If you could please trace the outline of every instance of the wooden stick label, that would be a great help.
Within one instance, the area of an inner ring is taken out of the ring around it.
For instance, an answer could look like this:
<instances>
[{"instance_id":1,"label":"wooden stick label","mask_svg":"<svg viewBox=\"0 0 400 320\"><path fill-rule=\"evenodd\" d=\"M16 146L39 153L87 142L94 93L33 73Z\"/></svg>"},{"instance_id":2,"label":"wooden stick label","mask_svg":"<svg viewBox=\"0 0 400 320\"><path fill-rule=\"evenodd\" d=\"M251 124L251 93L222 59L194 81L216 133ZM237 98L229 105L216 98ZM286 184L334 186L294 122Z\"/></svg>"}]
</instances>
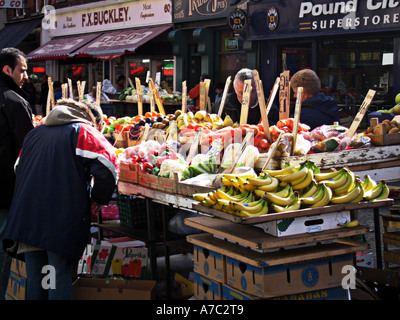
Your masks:
<instances>
[{"instance_id":1,"label":"wooden stick label","mask_svg":"<svg viewBox=\"0 0 400 320\"><path fill-rule=\"evenodd\" d=\"M143 95L140 80L139 78L135 77L136 90L137 92L138 100L137 104L138 106L138 115L143 115Z\"/></svg>"},{"instance_id":2,"label":"wooden stick label","mask_svg":"<svg viewBox=\"0 0 400 320\"><path fill-rule=\"evenodd\" d=\"M352 138L355 133L370 105L373 99L376 92L376 91L370 89L367 94L363 102L360 107L360 108L351 125L347 133L346 132L346 137Z\"/></svg>"},{"instance_id":3,"label":"wooden stick label","mask_svg":"<svg viewBox=\"0 0 400 320\"><path fill-rule=\"evenodd\" d=\"M182 112L185 113L187 112L187 88L186 81L183 81L182 84Z\"/></svg>"},{"instance_id":4,"label":"wooden stick label","mask_svg":"<svg viewBox=\"0 0 400 320\"><path fill-rule=\"evenodd\" d=\"M206 86L205 82L201 82L200 85L200 91L199 95L200 101L200 110L206 110Z\"/></svg>"},{"instance_id":5,"label":"wooden stick label","mask_svg":"<svg viewBox=\"0 0 400 320\"><path fill-rule=\"evenodd\" d=\"M186 162L190 163L195 155L197 154L199 142L202 134L203 129L199 129L197 130L192 143L189 150L188 155L186 159Z\"/></svg>"},{"instance_id":6,"label":"wooden stick label","mask_svg":"<svg viewBox=\"0 0 400 320\"><path fill-rule=\"evenodd\" d=\"M298 125L301 111L301 102L303 90L303 87L298 87L297 90L297 96L295 108L294 117L293 131L292 133L293 137L291 155L295 154L294 153L297 140Z\"/></svg>"},{"instance_id":7,"label":"wooden stick label","mask_svg":"<svg viewBox=\"0 0 400 320\"><path fill-rule=\"evenodd\" d=\"M248 113L250 100L250 96L252 88L251 82L253 81L250 79L244 80L243 95L241 106L241 109L240 124L244 124L247 123L248 117Z\"/></svg>"},{"instance_id":8,"label":"wooden stick label","mask_svg":"<svg viewBox=\"0 0 400 320\"><path fill-rule=\"evenodd\" d=\"M97 82L96 93L96 101L97 105L101 106L100 105L101 101L101 92L102 84L101 82Z\"/></svg>"},{"instance_id":9,"label":"wooden stick label","mask_svg":"<svg viewBox=\"0 0 400 320\"><path fill-rule=\"evenodd\" d=\"M218 112L218 116L221 117L224 107L226 99L230 84L231 84L231 76L229 76L226 81L224 89L222 98L220 104Z\"/></svg>"},{"instance_id":10,"label":"wooden stick label","mask_svg":"<svg viewBox=\"0 0 400 320\"><path fill-rule=\"evenodd\" d=\"M279 101L279 118L280 120L289 118L290 108L290 94L289 79L290 71L284 71L284 72L280 74Z\"/></svg>"}]
</instances>

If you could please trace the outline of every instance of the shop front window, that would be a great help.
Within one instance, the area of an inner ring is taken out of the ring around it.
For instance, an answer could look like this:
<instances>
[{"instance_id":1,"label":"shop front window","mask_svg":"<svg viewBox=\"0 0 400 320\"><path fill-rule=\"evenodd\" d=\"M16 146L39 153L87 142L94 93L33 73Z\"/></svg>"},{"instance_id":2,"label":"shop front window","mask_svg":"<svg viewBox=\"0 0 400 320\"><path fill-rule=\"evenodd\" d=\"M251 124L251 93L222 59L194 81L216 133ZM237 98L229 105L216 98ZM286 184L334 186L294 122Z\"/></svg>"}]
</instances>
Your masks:
<instances>
[{"instance_id":1,"label":"shop front window","mask_svg":"<svg viewBox=\"0 0 400 320\"><path fill-rule=\"evenodd\" d=\"M146 85L147 74L150 69L150 59L129 59L127 60L128 68L128 76L131 80L134 85L135 85L135 78L139 78L142 85Z\"/></svg>"},{"instance_id":2,"label":"shop front window","mask_svg":"<svg viewBox=\"0 0 400 320\"><path fill-rule=\"evenodd\" d=\"M393 39L369 39L363 40L323 41L319 43L318 70L324 93L334 97L337 102L342 116L354 116L358 111L369 89L374 89L376 93L372 103L368 111L376 111L382 109L390 109L393 105Z\"/></svg>"}]
</instances>

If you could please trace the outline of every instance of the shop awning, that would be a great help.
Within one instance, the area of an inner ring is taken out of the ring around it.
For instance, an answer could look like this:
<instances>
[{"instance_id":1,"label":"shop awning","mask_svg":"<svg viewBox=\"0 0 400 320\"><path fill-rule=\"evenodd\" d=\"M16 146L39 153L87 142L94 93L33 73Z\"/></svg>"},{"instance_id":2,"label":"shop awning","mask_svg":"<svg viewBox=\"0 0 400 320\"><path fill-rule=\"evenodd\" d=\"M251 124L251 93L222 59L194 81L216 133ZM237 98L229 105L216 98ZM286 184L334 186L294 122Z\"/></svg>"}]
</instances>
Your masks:
<instances>
[{"instance_id":1,"label":"shop awning","mask_svg":"<svg viewBox=\"0 0 400 320\"><path fill-rule=\"evenodd\" d=\"M37 20L31 20L22 22L7 24L0 32L0 50L7 47L16 47L20 43L36 28L41 24L41 20L35 19Z\"/></svg>"},{"instance_id":2,"label":"shop awning","mask_svg":"<svg viewBox=\"0 0 400 320\"><path fill-rule=\"evenodd\" d=\"M104 33L99 37L74 52L77 55L87 55L104 60L109 60L127 53L132 53L139 47L172 27L171 25L167 26L163 26L143 28L137 29L123 30Z\"/></svg>"},{"instance_id":3,"label":"shop awning","mask_svg":"<svg viewBox=\"0 0 400 320\"><path fill-rule=\"evenodd\" d=\"M40 47L31 52L27 55L27 59L31 61L46 60L65 59L69 57L74 55L73 52L74 52L91 41L97 38L104 33L91 33L93 34L78 35L80 36L64 37L54 38L49 41Z\"/></svg>"}]
</instances>

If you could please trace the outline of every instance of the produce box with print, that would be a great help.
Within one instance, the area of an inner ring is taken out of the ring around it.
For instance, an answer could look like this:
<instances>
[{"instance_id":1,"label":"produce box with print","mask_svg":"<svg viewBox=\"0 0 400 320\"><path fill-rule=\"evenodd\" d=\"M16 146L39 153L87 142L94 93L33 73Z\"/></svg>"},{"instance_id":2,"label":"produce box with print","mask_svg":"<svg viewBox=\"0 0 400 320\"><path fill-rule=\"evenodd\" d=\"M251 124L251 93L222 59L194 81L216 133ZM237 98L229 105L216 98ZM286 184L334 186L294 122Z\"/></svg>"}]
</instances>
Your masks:
<instances>
[{"instance_id":1,"label":"produce box with print","mask_svg":"<svg viewBox=\"0 0 400 320\"><path fill-rule=\"evenodd\" d=\"M12 258L9 277L7 290L7 294L16 300L26 300L26 286L27 280L26 267L24 262L14 258Z\"/></svg>"},{"instance_id":2,"label":"produce box with print","mask_svg":"<svg viewBox=\"0 0 400 320\"><path fill-rule=\"evenodd\" d=\"M256 226L262 228L265 232L273 235L279 237L292 235L304 233L309 233L316 232L338 228L338 224L345 224L351 220L350 213L349 211L340 211L336 212L328 213L318 215L293 218L285 218L280 220L276 220L262 223L255 225Z\"/></svg>"},{"instance_id":3,"label":"produce box with print","mask_svg":"<svg viewBox=\"0 0 400 320\"><path fill-rule=\"evenodd\" d=\"M246 293L237 289L232 288L224 284L222 286L222 290L223 300L268 300L299 301L322 300L348 300L348 291L340 286L336 287L318 290L301 293L285 295L271 298L262 298L252 295Z\"/></svg>"},{"instance_id":4,"label":"produce box with print","mask_svg":"<svg viewBox=\"0 0 400 320\"><path fill-rule=\"evenodd\" d=\"M248 294L264 298L276 297L336 287L340 286L343 278L342 269L345 265L352 265L353 261L352 254L345 254L332 257L303 261L296 263L285 264L273 266L263 266L257 267L230 257L226 257L227 285L240 290Z\"/></svg>"},{"instance_id":5,"label":"produce box with print","mask_svg":"<svg viewBox=\"0 0 400 320\"><path fill-rule=\"evenodd\" d=\"M156 281L129 279L131 280L109 279L78 278L73 284L73 300L152 300L155 296L155 289Z\"/></svg>"},{"instance_id":6,"label":"produce box with print","mask_svg":"<svg viewBox=\"0 0 400 320\"><path fill-rule=\"evenodd\" d=\"M194 245L194 253L193 257L194 261L194 271L207 277L212 280L224 283L225 281L225 256L221 254L200 246Z\"/></svg>"},{"instance_id":7,"label":"produce box with print","mask_svg":"<svg viewBox=\"0 0 400 320\"><path fill-rule=\"evenodd\" d=\"M121 275L126 277L143 278L146 276L148 263L148 249L143 247L143 243L140 241L135 241L116 243L112 243L102 240L104 241L95 241L93 248L93 253L91 259L91 270L90 274L97 275Z\"/></svg>"},{"instance_id":8,"label":"produce box with print","mask_svg":"<svg viewBox=\"0 0 400 320\"><path fill-rule=\"evenodd\" d=\"M194 273L194 296L199 300L221 300L222 298L221 283L210 279L200 274L196 273Z\"/></svg>"},{"instance_id":9,"label":"produce box with print","mask_svg":"<svg viewBox=\"0 0 400 320\"><path fill-rule=\"evenodd\" d=\"M131 163L131 164L121 162L120 165L119 180L122 181L132 183L138 183L139 179L138 177L138 173L140 169L139 165Z\"/></svg>"}]
</instances>

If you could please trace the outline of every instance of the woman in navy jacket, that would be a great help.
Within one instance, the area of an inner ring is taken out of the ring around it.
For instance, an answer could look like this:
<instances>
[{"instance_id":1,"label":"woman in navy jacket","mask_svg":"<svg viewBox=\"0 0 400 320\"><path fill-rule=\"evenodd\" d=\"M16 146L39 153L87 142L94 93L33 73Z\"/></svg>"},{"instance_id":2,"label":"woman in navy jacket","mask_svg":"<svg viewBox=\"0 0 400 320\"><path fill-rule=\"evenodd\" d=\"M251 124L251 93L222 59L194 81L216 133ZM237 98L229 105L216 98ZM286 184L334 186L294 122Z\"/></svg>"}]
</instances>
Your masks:
<instances>
[{"instance_id":1,"label":"woman in navy jacket","mask_svg":"<svg viewBox=\"0 0 400 320\"><path fill-rule=\"evenodd\" d=\"M3 243L5 248L12 246L20 253L24 254L27 270L27 299L72 299L71 267L78 262L90 237L90 220L91 206L106 205L111 198L116 186L118 166L115 150L98 129L102 122L102 113L100 107L93 103L80 103L70 100L59 100L57 104L45 119L44 123L34 129L26 136L20 156L16 163L16 186ZM55 288L42 286L42 268L47 265L55 269Z\"/></svg>"}]
</instances>

